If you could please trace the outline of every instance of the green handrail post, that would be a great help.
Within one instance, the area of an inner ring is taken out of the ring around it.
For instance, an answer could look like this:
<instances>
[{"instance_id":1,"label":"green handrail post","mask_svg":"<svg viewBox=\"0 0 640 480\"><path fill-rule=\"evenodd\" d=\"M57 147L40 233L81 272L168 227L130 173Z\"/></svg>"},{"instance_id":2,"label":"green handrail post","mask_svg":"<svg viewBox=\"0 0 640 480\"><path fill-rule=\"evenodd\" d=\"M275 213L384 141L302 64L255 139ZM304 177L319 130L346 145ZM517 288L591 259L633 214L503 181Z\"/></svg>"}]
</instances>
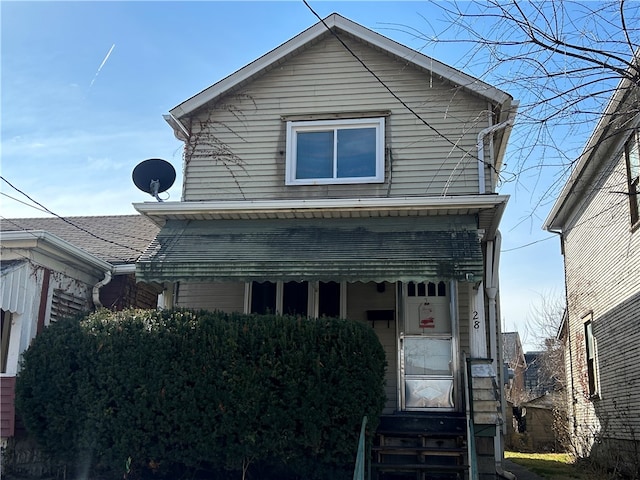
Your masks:
<instances>
[{"instance_id":1,"label":"green handrail post","mask_svg":"<svg viewBox=\"0 0 640 480\"><path fill-rule=\"evenodd\" d=\"M365 462L366 458L365 443L365 433L367 421L367 416L364 416L363 418L359 440L355 465L353 480L365 480Z\"/></svg>"}]
</instances>

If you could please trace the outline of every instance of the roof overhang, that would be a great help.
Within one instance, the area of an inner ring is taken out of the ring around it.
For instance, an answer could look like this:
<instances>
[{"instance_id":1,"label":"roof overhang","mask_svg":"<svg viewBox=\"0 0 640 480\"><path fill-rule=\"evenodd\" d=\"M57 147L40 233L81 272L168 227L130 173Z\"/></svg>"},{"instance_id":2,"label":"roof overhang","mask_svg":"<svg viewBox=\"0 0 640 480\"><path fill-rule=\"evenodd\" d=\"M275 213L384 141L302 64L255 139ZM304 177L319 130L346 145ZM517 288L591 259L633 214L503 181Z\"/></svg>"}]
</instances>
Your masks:
<instances>
[{"instance_id":1,"label":"roof overhang","mask_svg":"<svg viewBox=\"0 0 640 480\"><path fill-rule=\"evenodd\" d=\"M66 241L48 232L40 230L21 230L19 231L6 231L1 233L0 242L3 259L22 258L30 258L29 253L31 252L39 254L46 258L59 262L89 273L113 271L111 264L94 256Z\"/></svg>"},{"instance_id":2,"label":"roof overhang","mask_svg":"<svg viewBox=\"0 0 640 480\"><path fill-rule=\"evenodd\" d=\"M271 200L213 201L183 202L155 202L133 203L134 208L160 226L168 220L211 220L234 219L286 219L357 218L411 216L411 217L436 216L478 215L478 228L485 231L485 239L493 239L509 199L508 195L488 195L428 197L389 197Z\"/></svg>"},{"instance_id":3,"label":"roof overhang","mask_svg":"<svg viewBox=\"0 0 640 480\"><path fill-rule=\"evenodd\" d=\"M475 215L450 217L308 218L217 220L169 220L137 264L136 277L145 282L214 281L421 281L432 279L478 282L483 278L484 264L480 237Z\"/></svg>"},{"instance_id":4,"label":"roof overhang","mask_svg":"<svg viewBox=\"0 0 640 480\"><path fill-rule=\"evenodd\" d=\"M208 103L217 99L281 63L287 58L326 35L331 34L329 30L345 32L374 47L392 54L417 67L425 70L496 104L505 112L510 111L512 98L509 94L486 83L394 41L339 15L334 13L256 60L171 109L165 119L172 127L177 137L183 139L187 130L180 121L182 117L187 117Z\"/></svg>"}]
</instances>

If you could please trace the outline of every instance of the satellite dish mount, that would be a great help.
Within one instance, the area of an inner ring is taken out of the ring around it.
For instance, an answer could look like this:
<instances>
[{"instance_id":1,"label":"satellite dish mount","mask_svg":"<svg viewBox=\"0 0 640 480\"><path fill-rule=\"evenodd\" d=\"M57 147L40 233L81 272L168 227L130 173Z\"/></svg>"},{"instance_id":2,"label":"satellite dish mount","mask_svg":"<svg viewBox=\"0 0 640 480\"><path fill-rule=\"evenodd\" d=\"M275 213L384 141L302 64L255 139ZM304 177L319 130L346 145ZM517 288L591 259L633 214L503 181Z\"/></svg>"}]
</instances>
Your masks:
<instances>
[{"instance_id":1,"label":"satellite dish mount","mask_svg":"<svg viewBox=\"0 0 640 480\"><path fill-rule=\"evenodd\" d=\"M163 201L159 196L159 194L169 189L173 184L176 177L176 173L174 167L168 162L162 159L155 158L146 160L137 165L133 170L132 177L134 183L138 189L151 195L159 202Z\"/></svg>"}]
</instances>

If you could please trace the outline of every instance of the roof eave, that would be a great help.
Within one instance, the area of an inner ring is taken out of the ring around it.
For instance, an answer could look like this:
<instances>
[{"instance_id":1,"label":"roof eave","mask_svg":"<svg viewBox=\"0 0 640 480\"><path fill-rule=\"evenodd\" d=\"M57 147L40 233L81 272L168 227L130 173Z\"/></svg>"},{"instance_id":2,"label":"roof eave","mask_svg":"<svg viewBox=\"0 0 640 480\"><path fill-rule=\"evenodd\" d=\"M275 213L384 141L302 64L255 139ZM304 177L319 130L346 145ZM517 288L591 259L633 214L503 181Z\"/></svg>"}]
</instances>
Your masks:
<instances>
[{"instance_id":1,"label":"roof eave","mask_svg":"<svg viewBox=\"0 0 640 480\"><path fill-rule=\"evenodd\" d=\"M133 203L134 209L157 223L176 216L198 219L207 214L215 214L230 218L252 218L256 215L270 215L275 218L289 218L298 216L304 218L316 215L320 218L327 213L347 212L364 214L394 210L417 211L430 211L446 209L466 209L477 210L498 208L503 210L508 200L509 195L472 195L468 196L432 197L393 197L309 199L285 200L206 201L190 202L155 202Z\"/></svg>"},{"instance_id":2,"label":"roof eave","mask_svg":"<svg viewBox=\"0 0 640 480\"><path fill-rule=\"evenodd\" d=\"M39 250L48 255L67 257L73 260L78 266L82 265L89 266L102 272L112 271L113 267L111 264L92 255L70 243L48 232L40 230L22 230L18 231L10 231L2 232L0 243L3 248L15 248L34 249Z\"/></svg>"},{"instance_id":3,"label":"roof eave","mask_svg":"<svg viewBox=\"0 0 640 480\"><path fill-rule=\"evenodd\" d=\"M206 104L224 94L239 84L248 80L273 64L281 60L327 32L327 29L337 28L357 37L374 46L382 49L422 68L426 69L456 85L460 86L497 104L508 107L513 98L507 93L466 74L394 41L339 15L334 13L237 71L176 106L168 112L177 120L189 115Z\"/></svg>"}]
</instances>

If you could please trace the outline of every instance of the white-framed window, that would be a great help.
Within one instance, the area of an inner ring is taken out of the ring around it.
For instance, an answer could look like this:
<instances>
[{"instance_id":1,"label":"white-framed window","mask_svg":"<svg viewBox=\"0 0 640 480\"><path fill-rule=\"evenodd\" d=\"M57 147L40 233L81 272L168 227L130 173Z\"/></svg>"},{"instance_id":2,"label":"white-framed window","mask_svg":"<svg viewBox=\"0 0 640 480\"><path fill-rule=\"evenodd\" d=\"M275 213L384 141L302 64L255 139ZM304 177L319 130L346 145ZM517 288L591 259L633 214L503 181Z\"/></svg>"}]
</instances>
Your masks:
<instances>
[{"instance_id":1,"label":"white-framed window","mask_svg":"<svg viewBox=\"0 0 640 480\"><path fill-rule=\"evenodd\" d=\"M286 168L286 185L342 184L363 183L384 183L385 140L384 136L385 126L384 117L371 118L307 121L287 121Z\"/></svg>"}]
</instances>

